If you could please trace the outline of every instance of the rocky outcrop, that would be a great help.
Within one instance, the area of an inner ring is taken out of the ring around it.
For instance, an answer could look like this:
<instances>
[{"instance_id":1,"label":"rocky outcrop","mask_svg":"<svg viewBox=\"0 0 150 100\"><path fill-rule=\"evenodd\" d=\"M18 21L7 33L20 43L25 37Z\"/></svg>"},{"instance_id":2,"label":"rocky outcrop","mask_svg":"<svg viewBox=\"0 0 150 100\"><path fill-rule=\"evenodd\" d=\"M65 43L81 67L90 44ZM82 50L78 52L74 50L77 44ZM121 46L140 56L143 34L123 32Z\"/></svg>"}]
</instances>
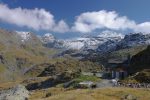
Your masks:
<instances>
[{"instance_id":1,"label":"rocky outcrop","mask_svg":"<svg viewBox=\"0 0 150 100\"><path fill-rule=\"evenodd\" d=\"M125 35L124 39L122 39L118 45L118 48L127 48L136 46L145 45L149 45L150 43L150 34L149 33L145 34L147 33L133 33L131 34Z\"/></svg>"},{"instance_id":2,"label":"rocky outcrop","mask_svg":"<svg viewBox=\"0 0 150 100\"><path fill-rule=\"evenodd\" d=\"M122 100L137 100L139 99L135 96L131 94L129 94L125 95L125 96L120 99Z\"/></svg>"},{"instance_id":3,"label":"rocky outcrop","mask_svg":"<svg viewBox=\"0 0 150 100\"><path fill-rule=\"evenodd\" d=\"M22 85L18 85L14 87L7 90L4 90L0 91L0 100L28 100L29 96L29 91Z\"/></svg>"},{"instance_id":4,"label":"rocky outcrop","mask_svg":"<svg viewBox=\"0 0 150 100\"><path fill-rule=\"evenodd\" d=\"M140 52L134 56L132 57L131 62L131 68L133 72L136 71L134 72L139 71L146 69L150 69L150 46L148 46L147 49L144 50Z\"/></svg>"},{"instance_id":5,"label":"rocky outcrop","mask_svg":"<svg viewBox=\"0 0 150 100\"><path fill-rule=\"evenodd\" d=\"M67 82L74 78L76 75L73 73L69 73L65 72L60 74L59 74L49 78L45 80L43 80L36 82L30 83L26 85L26 88L29 90L44 89L52 87L57 85L58 84Z\"/></svg>"},{"instance_id":6,"label":"rocky outcrop","mask_svg":"<svg viewBox=\"0 0 150 100\"><path fill-rule=\"evenodd\" d=\"M144 50L140 52L134 56L132 57L129 69L129 71L132 75L133 73L133 78L137 81L139 82L150 83L150 46L148 46L147 49Z\"/></svg>"}]
</instances>

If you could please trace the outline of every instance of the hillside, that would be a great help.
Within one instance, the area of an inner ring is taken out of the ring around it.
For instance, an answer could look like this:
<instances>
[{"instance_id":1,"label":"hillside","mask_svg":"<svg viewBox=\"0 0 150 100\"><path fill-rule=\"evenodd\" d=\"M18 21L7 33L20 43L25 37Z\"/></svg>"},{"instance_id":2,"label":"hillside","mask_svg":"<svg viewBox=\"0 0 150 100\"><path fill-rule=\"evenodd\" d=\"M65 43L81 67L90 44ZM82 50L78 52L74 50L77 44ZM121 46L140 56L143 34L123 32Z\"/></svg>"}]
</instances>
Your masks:
<instances>
[{"instance_id":1,"label":"hillside","mask_svg":"<svg viewBox=\"0 0 150 100\"><path fill-rule=\"evenodd\" d=\"M77 74L81 72L92 72L101 71L102 69L103 68L99 65L89 61L80 61L76 59L70 58L70 57L68 58L64 57L63 60L59 60L52 64L53 63L49 63L36 66L33 67L26 72L25 75L31 75L36 77L39 76L52 76L64 73L64 72Z\"/></svg>"},{"instance_id":2,"label":"hillside","mask_svg":"<svg viewBox=\"0 0 150 100\"><path fill-rule=\"evenodd\" d=\"M129 69L129 70L132 75L131 77L127 78L127 80L134 80L138 82L142 82L149 83L150 81L150 46L148 46L147 49L144 50L140 52L132 57L131 62Z\"/></svg>"},{"instance_id":3,"label":"hillside","mask_svg":"<svg viewBox=\"0 0 150 100\"><path fill-rule=\"evenodd\" d=\"M38 64L45 62L49 62L49 57L54 54L57 52L52 49L43 47L41 41L32 33L28 33L31 35L29 39L23 41L21 36L15 32L11 31L7 31L7 30L0 29L0 73L0 81L15 80L16 78L20 78L22 77L22 73L27 69L32 66ZM4 77L6 78L3 78Z\"/></svg>"},{"instance_id":4,"label":"hillside","mask_svg":"<svg viewBox=\"0 0 150 100\"><path fill-rule=\"evenodd\" d=\"M134 56L132 57L131 62L131 67L133 72L136 71L140 71L146 69L150 69L150 46L148 46L147 49L144 50L140 52Z\"/></svg>"},{"instance_id":5,"label":"hillside","mask_svg":"<svg viewBox=\"0 0 150 100\"><path fill-rule=\"evenodd\" d=\"M10 81L14 81L19 79L31 77L36 77L40 75L41 74L43 75L48 69L48 73L52 73L50 74L53 75L60 74L67 71L75 73L77 72L84 71L99 71L101 70L101 66L88 61L84 61L84 62L78 60L71 57L68 57L70 58L64 56L62 57L53 57L56 56L54 55L59 53L59 51L58 49L50 48L45 47L45 46L41 40L33 33L29 32L19 32L9 31L2 29L0 29L0 82ZM2 78L5 77L5 79ZM53 70L50 69L52 68Z\"/></svg>"},{"instance_id":6,"label":"hillside","mask_svg":"<svg viewBox=\"0 0 150 100\"><path fill-rule=\"evenodd\" d=\"M123 88L110 88L94 89L82 89L72 90L68 90L61 88L52 88L48 89L46 91L42 90L34 91L31 93L31 98L30 96L29 100L37 100L38 97L41 100L149 100L150 96L150 91L146 89L139 89Z\"/></svg>"}]
</instances>

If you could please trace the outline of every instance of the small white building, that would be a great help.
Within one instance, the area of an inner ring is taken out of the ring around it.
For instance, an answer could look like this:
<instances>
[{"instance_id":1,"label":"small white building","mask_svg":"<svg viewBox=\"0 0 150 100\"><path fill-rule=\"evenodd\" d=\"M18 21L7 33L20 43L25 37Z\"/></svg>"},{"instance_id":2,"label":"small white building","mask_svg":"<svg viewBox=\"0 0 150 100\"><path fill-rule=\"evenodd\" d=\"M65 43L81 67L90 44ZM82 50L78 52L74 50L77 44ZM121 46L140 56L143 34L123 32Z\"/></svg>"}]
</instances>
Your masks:
<instances>
[{"instance_id":1,"label":"small white building","mask_svg":"<svg viewBox=\"0 0 150 100\"><path fill-rule=\"evenodd\" d=\"M85 86L89 88L93 87L91 86L94 85L94 82L90 81L82 81L84 82L80 82L79 85L81 86Z\"/></svg>"}]
</instances>

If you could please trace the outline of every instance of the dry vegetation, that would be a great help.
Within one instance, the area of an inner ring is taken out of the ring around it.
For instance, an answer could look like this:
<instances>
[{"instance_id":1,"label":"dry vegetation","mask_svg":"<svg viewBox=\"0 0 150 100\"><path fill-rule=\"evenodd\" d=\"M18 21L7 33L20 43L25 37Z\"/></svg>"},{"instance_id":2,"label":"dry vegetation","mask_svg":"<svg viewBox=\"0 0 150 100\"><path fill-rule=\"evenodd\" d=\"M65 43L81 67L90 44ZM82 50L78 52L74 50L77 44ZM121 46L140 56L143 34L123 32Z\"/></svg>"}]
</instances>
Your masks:
<instances>
[{"instance_id":1,"label":"dry vegetation","mask_svg":"<svg viewBox=\"0 0 150 100\"><path fill-rule=\"evenodd\" d=\"M52 88L45 90L41 90L33 91L31 94L31 96L29 100L120 100L126 95L130 94L135 96L139 99L137 100L150 100L150 90L148 89L140 89L124 88L111 88L95 89L84 89L70 90L66 90L62 88ZM46 95L49 94L51 95Z\"/></svg>"},{"instance_id":2,"label":"dry vegetation","mask_svg":"<svg viewBox=\"0 0 150 100\"><path fill-rule=\"evenodd\" d=\"M137 97L137 100L150 100L150 89L146 89L140 88L142 89L126 88L110 88L92 89L75 89L69 88L65 89L61 87L54 87L50 88L44 89L39 89L31 91L30 92L31 94L29 100L123 100L124 96L128 95L129 94L134 96ZM0 85L0 89L3 89L11 87L17 84L19 84L23 82L21 81L15 81L17 82L13 82L1 83ZM31 82L30 79L29 81ZM43 81L43 78L42 79Z\"/></svg>"}]
</instances>

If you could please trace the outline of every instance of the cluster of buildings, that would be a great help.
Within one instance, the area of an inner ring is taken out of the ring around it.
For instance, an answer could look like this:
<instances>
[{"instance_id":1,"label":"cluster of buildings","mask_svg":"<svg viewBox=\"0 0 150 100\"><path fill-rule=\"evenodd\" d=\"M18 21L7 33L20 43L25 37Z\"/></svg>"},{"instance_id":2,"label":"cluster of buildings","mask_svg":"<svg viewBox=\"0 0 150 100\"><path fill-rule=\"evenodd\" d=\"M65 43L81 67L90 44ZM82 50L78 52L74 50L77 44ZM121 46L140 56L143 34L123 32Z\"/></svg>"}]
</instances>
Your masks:
<instances>
[{"instance_id":1,"label":"cluster of buildings","mask_svg":"<svg viewBox=\"0 0 150 100\"><path fill-rule=\"evenodd\" d=\"M129 73L130 60L130 58L131 60L130 55L126 58L128 59L123 59L119 60L117 59L113 59L108 61L108 67L105 68L106 73L107 72L110 72L111 74L111 78L114 79L123 79L127 77Z\"/></svg>"},{"instance_id":2,"label":"cluster of buildings","mask_svg":"<svg viewBox=\"0 0 150 100\"><path fill-rule=\"evenodd\" d=\"M96 76L100 78L111 79L123 79L127 77L129 73L128 66L129 68L130 62L130 56L128 56L127 59L120 59L122 60L116 59L112 59L108 60L108 64L107 65L104 69L103 71L99 72L84 72L81 74L91 76Z\"/></svg>"},{"instance_id":3,"label":"cluster of buildings","mask_svg":"<svg viewBox=\"0 0 150 100\"><path fill-rule=\"evenodd\" d=\"M115 83L117 83L117 80L123 79L127 77L128 77L129 72L128 69L128 68L130 64L130 56L128 56L127 59L120 59L122 60L114 59L108 60L107 66L105 66L103 71L97 72L82 72L82 75L90 76L94 76L104 79L108 79L115 80L114 84ZM92 82L90 81L86 81L84 82L80 82L79 85L82 86L90 87L94 87L96 85Z\"/></svg>"}]
</instances>

